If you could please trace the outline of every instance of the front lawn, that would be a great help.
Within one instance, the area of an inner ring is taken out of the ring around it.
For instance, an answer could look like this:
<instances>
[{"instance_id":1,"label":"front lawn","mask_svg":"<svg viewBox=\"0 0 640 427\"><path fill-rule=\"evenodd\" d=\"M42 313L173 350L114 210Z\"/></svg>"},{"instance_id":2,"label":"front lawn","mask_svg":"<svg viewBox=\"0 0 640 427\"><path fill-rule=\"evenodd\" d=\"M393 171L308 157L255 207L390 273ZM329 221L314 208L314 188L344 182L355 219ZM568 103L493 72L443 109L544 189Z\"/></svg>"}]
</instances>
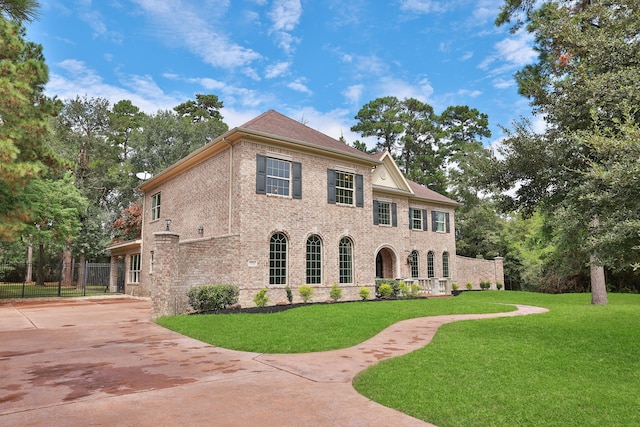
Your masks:
<instances>
[{"instance_id":1,"label":"front lawn","mask_svg":"<svg viewBox=\"0 0 640 427\"><path fill-rule=\"evenodd\" d=\"M364 395L380 403L442 427L453 426L640 426L640 295L610 294L608 306L592 306L589 294L548 295L510 292L476 292L457 297L465 300L506 302L542 306L550 309L549 313L528 316L453 323L442 327L428 346L405 356L388 360L361 373L354 381L355 388Z\"/></svg>"},{"instance_id":2,"label":"front lawn","mask_svg":"<svg viewBox=\"0 0 640 427\"><path fill-rule=\"evenodd\" d=\"M401 320L412 318L445 314L489 313L514 310L513 307L473 301L473 299L451 298L449 299L422 299L385 301L351 302L332 304L313 304L281 312L268 314L249 314L243 313L229 314L181 315L156 319L157 323L167 328L207 343L230 349L263 353L300 353L330 350L354 346L368 339L387 327Z\"/></svg>"}]
</instances>

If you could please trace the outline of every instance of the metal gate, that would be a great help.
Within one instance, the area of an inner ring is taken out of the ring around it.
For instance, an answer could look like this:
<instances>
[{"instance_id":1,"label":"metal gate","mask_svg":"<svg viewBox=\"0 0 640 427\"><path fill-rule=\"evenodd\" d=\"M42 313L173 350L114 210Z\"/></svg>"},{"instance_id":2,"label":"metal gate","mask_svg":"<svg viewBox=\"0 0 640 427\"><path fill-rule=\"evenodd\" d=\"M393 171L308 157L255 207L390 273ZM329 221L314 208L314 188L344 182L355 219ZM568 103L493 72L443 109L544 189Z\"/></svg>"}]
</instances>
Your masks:
<instances>
[{"instance_id":1,"label":"metal gate","mask_svg":"<svg viewBox=\"0 0 640 427\"><path fill-rule=\"evenodd\" d=\"M63 297L92 296L124 292L125 272L124 263L116 264L114 274L114 286L110 287L111 281L112 267L111 263L90 263L80 264L76 263L66 264L62 263L54 265L42 265L22 263L13 263L9 264L0 264L0 299L5 298Z\"/></svg>"}]
</instances>

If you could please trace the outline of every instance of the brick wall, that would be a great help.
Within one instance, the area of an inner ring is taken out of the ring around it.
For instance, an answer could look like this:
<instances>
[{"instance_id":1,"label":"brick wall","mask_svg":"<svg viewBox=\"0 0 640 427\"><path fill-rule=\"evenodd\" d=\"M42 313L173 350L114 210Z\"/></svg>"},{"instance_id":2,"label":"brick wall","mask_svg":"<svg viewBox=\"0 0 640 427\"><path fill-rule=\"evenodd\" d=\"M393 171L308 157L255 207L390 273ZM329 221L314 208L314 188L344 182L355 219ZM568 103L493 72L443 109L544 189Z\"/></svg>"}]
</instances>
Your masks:
<instances>
[{"instance_id":1,"label":"brick wall","mask_svg":"<svg viewBox=\"0 0 640 427\"><path fill-rule=\"evenodd\" d=\"M496 290L496 281L504 285L503 258L498 256L493 260L487 260L457 256L456 267L456 272L454 280L459 285L462 290L466 289L466 283L472 283L474 289L480 289L479 285L480 281L487 281L491 282L491 288Z\"/></svg>"}]
</instances>

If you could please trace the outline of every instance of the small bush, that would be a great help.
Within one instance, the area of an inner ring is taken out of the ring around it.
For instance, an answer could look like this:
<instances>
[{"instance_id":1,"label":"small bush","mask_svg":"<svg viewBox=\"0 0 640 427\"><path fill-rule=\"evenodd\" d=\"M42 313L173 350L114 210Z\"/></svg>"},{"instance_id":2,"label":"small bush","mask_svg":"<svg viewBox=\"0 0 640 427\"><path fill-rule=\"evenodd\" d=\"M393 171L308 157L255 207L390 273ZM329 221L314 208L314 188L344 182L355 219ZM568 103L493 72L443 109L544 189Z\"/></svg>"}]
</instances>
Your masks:
<instances>
[{"instance_id":1,"label":"small bush","mask_svg":"<svg viewBox=\"0 0 640 427\"><path fill-rule=\"evenodd\" d=\"M400 293L400 282L396 280L392 279L376 279L375 284L375 289L376 297L380 297L379 287L384 284L386 284L390 285L392 289L392 293L390 296L394 298L396 298Z\"/></svg>"},{"instance_id":2,"label":"small bush","mask_svg":"<svg viewBox=\"0 0 640 427\"><path fill-rule=\"evenodd\" d=\"M404 281L400 281L398 284L398 286L400 293L402 296L402 297L406 298L410 296L410 288Z\"/></svg>"},{"instance_id":3,"label":"small bush","mask_svg":"<svg viewBox=\"0 0 640 427\"><path fill-rule=\"evenodd\" d=\"M237 286L233 285L220 284L218 285L209 285L190 288L187 292L189 303L193 309L199 312L212 311L223 309L238 302L239 290Z\"/></svg>"},{"instance_id":4,"label":"small bush","mask_svg":"<svg viewBox=\"0 0 640 427\"><path fill-rule=\"evenodd\" d=\"M482 290L486 290L490 289L491 285L492 284L488 281L481 281L479 285Z\"/></svg>"},{"instance_id":5,"label":"small bush","mask_svg":"<svg viewBox=\"0 0 640 427\"><path fill-rule=\"evenodd\" d=\"M473 284L471 282L467 282L466 285L467 290L472 290L473 288Z\"/></svg>"},{"instance_id":6,"label":"small bush","mask_svg":"<svg viewBox=\"0 0 640 427\"><path fill-rule=\"evenodd\" d=\"M259 291L256 294L253 298L253 302L258 306L256 307L264 307L269 301L269 297L267 296L267 292L268 292L267 288L264 288Z\"/></svg>"},{"instance_id":7,"label":"small bush","mask_svg":"<svg viewBox=\"0 0 640 427\"><path fill-rule=\"evenodd\" d=\"M452 290L455 291L457 291L459 289L459 285L457 283L453 282L451 286L452 286Z\"/></svg>"},{"instance_id":8,"label":"small bush","mask_svg":"<svg viewBox=\"0 0 640 427\"><path fill-rule=\"evenodd\" d=\"M496 288L499 290L501 290L503 286L504 285L500 282L496 282Z\"/></svg>"},{"instance_id":9,"label":"small bush","mask_svg":"<svg viewBox=\"0 0 640 427\"><path fill-rule=\"evenodd\" d=\"M370 292L369 288L365 287L361 287L359 290L359 295L362 299L364 301L368 299L370 294Z\"/></svg>"},{"instance_id":10,"label":"small bush","mask_svg":"<svg viewBox=\"0 0 640 427\"><path fill-rule=\"evenodd\" d=\"M342 289L336 284L338 283L334 283L331 288L330 292L330 296L336 303L342 296Z\"/></svg>"},{"instance_id":11,"label":"small bush","mask_svg":"<svg viewBox=\"0 0 640 427\"><path fill-rule=\"evenodd\" d=\"M314 291L312 287L308 285L303 285L298 288L298 291L304 303L306 303L312 298Z\"/></svg>"},{"instance_id":12,"label":"small bush","mask_svg":"<svg viewBox=\"0 0 640 427\"><path fill-rule=\"evenodd\" d=\"M421 290L421 286L419 284L415 283L414 282L411 286L411 296L413 297L417 297L419 294Z\"/></svg>"},{"instance_id":13,"label":"small bush","mask_svg":"<svg viewBox=\"0 0 640 427\"><path fill-rule=\"evenodd\" d=\"M293 300L293 294L291 288L287 285L285 288L287 300L288 300L289 304L292 304Z\"/></svg>"},{"instance_id":14,"label":"small bush","mask_svg":"<svg viewBox=\"0 0 640 427\"><path fill-rule=\"evenodd\" d=\"M386 283L382 284L378 287L378 294L379 294L381 298L390 298L393 293L393 288L390 284Z\"/></svg>"}]
</instances>

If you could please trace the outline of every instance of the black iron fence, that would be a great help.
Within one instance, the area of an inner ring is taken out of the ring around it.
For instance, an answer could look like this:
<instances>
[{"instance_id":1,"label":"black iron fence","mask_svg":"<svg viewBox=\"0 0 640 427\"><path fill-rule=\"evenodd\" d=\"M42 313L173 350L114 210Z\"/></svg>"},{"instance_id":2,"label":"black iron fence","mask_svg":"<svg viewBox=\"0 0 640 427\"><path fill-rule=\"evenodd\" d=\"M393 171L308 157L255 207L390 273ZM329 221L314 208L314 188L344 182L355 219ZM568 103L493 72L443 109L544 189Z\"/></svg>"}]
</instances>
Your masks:
<instances>
[{"instance_id":1,"label":"black iron fence","mask_svg":"<svg viewBox=\"0 0 640 427\"><path fill-rule=\"evenodd\" d=\"M66 297L100 295L124 292L124 264L116 264L117 271L114 271L112 281L112 266L108 263L73 263L67 264L63 263L46 265L23 263L6 263L0 265L0 298Z\"/></svg>"}]
</instances>

